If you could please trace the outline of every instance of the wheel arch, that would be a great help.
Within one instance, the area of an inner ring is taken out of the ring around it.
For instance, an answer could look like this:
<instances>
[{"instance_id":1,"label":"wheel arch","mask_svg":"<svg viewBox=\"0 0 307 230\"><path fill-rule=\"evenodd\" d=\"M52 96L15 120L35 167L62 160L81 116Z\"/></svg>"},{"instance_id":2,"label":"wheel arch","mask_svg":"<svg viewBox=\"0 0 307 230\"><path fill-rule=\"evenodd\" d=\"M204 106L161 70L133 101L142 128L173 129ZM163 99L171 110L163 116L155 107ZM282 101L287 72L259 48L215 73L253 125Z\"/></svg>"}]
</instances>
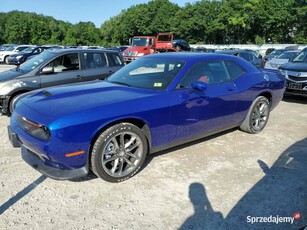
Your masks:
<instances>
[{"instance_id":1,"label":"wheel arch","mask_svg":"<svg viewBox=\"0 0 307 230\"><path fill-rule=\"evenodd\" d=\"M97 132L92 139L90 144L89 153L88 159L90 160L92 149L94 145L95 142L102 132L115 125L121 123L130 123L138 127L143 132L145 137L147 141L148 147L148 154L150 153L151 147L152 145L150 128L146 122L140 119L136 118L125 118L114 121L113 121L104 126L99 130Z\"/></svg>"},{"instance_id":2,"label":"wheel arch","mask_svg":"<svg viewBox=\"0 0 307 230\"><path fill-rule=\"evenodd\" d=\"M6 109L8 114L10 115L11 111L10 112L10 107L12 100L13 100L17 97L15 96L19 96L20 95L28 92L32 90L23 89L19 89L21 90L14 91L8 98L7 103L7 107Z\"/></svg>"},{"instance_id":3,"label":"wheel arch","mask_svg":"<svg viewBox=\"0 0 307 230\"><path fill-rule=\"evenodd\" d=\"M266 91L267 92L263 92L256 97L256 98L260 96L264 96L265 97L269 100L270 104L272 103L272 94L271 93Z\"/></svg>"}]
</instances>

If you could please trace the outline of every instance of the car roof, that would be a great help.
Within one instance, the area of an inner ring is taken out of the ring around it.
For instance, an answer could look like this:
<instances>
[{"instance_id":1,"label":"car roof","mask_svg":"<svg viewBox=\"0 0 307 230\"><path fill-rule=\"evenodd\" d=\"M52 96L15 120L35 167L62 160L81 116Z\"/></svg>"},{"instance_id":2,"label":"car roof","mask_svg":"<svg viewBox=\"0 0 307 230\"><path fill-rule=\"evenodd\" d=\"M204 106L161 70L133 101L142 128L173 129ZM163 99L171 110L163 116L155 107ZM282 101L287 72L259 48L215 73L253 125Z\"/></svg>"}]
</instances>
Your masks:
<instances>
[{"instance_id":1,"label":"car roof","mask_svg":"<svg viewBox=\"0 0 307 230\"><path fill-rule=\"evenodd\" d=\"M288 50L286 51L284 52L286 53L298 53L302 50Z\"/></svg>"},{"instance_id":2,"label":"car roof","mask_svg":"<svg viewBox=\"0 0 307 230\"><path fill-rule=\"evenodd\" d=\"M72 48L64 48L66 49L58 48L51 49L53 48L49 49L48 48L47 52L58 53L64 53L81 52L95 52L99 51L97 52L112 53L117 53L119 52L114 50L98 49L88 49Z\"/></svg>"},{"instance_id":3,"label":"car roof","mask_svg":"<svg viewBox=\"0 0 307 230\"><path fill-rule=\"evenodd\" d=\"M204 60L213 60L224 59L233 60L238 58L241 59L241 58L235 56L222 53L205 53L199 52L201 53L193 52L172 52L168 53L160 53L152 55L147 55L141 58L167 58L177 60L191 61L192 60L198 61L199 59Z\"/></svg>"}]
</instances>

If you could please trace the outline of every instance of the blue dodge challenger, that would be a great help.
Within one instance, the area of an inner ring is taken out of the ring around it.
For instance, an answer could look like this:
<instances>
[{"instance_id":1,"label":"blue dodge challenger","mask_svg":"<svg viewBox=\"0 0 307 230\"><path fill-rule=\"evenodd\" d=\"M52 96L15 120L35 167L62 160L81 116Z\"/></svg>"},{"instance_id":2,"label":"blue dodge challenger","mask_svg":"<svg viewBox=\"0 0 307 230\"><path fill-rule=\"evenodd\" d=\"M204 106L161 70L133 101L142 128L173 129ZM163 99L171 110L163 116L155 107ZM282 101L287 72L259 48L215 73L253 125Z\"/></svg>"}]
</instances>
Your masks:
<instances>
[{"instance_id":1,"label":"blue dodge challenger","mask_svg":"<svg viewBox=\"0 0 307 230\"><path fill-rule=\"evenodd\" d=\"M103 179L110 182L119 182L134 176L142 166L147 155L171 147L236 127L246 132L255 134L260 132L267 124L270 112L281 101L285 88L285 78L278 72L258 69L240 57L220 54L188 53L166 53L145 56L124 67L106 80L40 89L24 94L15 104L8 131L11 142L14 147L21 147L22 157L27 163L45 175L55 179L70 179L87 175L90 170Z\"/></svg>"}]
</instances>

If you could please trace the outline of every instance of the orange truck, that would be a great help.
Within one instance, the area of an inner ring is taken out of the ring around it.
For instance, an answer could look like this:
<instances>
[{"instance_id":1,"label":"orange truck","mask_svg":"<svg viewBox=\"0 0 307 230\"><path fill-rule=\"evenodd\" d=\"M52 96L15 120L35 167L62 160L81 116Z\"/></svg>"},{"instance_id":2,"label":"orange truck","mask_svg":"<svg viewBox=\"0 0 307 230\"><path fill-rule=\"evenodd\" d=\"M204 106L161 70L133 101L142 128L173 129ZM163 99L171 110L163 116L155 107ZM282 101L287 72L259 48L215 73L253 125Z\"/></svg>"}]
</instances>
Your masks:
<instances>
[{"instance_id":1,"label":"orange truck","mask_svg":"<svg viewBox=\"0 0 307 230\"><path fill-rule=\"evenodd\" d=\"M154 36L135 36L129 40L130 47L127 48L123 53L123 57L125 62L128 63L138 58L149 54L165 52L175 52L180 51L175 48L173 48L173 34L169 33L159 33L156 37Z\"/></svg>"}]
</instances>

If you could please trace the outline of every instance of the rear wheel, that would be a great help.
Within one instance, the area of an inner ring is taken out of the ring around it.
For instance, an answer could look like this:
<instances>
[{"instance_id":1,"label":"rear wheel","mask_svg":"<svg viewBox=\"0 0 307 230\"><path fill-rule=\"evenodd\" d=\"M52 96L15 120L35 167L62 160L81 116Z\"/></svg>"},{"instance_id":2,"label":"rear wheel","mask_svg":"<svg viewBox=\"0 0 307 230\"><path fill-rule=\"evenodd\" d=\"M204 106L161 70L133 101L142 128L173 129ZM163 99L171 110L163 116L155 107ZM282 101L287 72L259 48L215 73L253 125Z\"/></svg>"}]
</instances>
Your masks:
<instances>
[{"instance_id":1,"label":"rear wheel","mask_svg":"<svg viewBox=\"0 0 307 230\"><path fill-rule=\"evenodd\" d=\"M270 103L269 101L266 97L262 96L258 96L254 101L251 106L247 115L247 116L243 122L240 127L243 131L254 134L258 133L262 131L266 125L268 121L270 112Z\"/></svg>"},{"instance_id":2,"label":"rear wheel","mask_svg":"<svg viewBox=\"0 0 307 230\"><path fill-rule=\"evenodd\" d=\"M141 130L135 125L128 123L120 123L109 128L102 133L100 135L95 142L93 148L91 156L91 170L99 177L110 182L121 182L135 175L141 167L147 155L148 147L146 138Z\"/></svg>"}]
</instances>

